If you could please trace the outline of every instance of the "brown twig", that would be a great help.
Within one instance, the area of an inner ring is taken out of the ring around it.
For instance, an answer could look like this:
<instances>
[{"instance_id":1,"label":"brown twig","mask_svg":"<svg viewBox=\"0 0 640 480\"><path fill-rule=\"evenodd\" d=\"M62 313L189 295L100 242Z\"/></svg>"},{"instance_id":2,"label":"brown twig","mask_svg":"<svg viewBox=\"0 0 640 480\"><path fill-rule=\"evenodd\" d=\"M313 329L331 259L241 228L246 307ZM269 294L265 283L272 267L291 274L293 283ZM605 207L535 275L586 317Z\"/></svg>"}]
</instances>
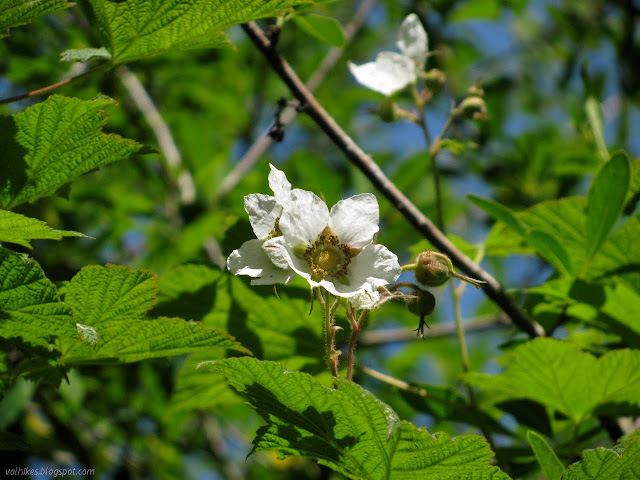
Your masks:
<instances>
[{"instance_id":1,"label":"brown twig","mask_svg":"<svg viewBox=\"0 0 640 480\"><path fill-rule=\"evenodd\" d=\"M92 74L104 68L109 64L100 64L78 75L67 78L48 86L32 91L6 98L0 99L0 104L5 104L37 96L43 95L65 86Z\"/></svg>"},{"instance_id":2,"label":"brown twig","mask_svg":"<svg viewBox=\"0 0 640 480\"><path fill-rule=\"evenodd\" d=\"M233 189L242 178L255 164L264 153L273 144L273 138L269 135L275 124L274 120L261 134L231 171L221 182L216 194L218 198L224 197L227 193ZM336 65L344 52L344 48L332 47L317 68L308 79L306 86L309 91L314 92L324 80L329 71ZM345 45L349 44L358 32L377 0L364 0L357 10L351 22L345 26ZM278 120L283 127L289 124L295 117L298 111L291 106L287 106L281 113Z\"/></svg>"},{"instance_id":3,"label":"brown twig","mask_svg":"<svg viewBox=\"0 0 640 480\"><path fill-rule=\"evenodd\" d=\"M544 334L543 329L529 318L514 302L507 294L498 281L458 250L434 224L420 212L418 208L390 181L378 166L346 133L322 107L288 64L271 45L261 29L254 21L241 25L249 37L266 58L273 69L287 85L296 99L306 107L305 111L354 165L362 171L372 183L413 226L438 249L448 255L454 264L470 276L485 281L484 291L511 319L516 326L533 338Z\"/></svg>"}]
</instances>

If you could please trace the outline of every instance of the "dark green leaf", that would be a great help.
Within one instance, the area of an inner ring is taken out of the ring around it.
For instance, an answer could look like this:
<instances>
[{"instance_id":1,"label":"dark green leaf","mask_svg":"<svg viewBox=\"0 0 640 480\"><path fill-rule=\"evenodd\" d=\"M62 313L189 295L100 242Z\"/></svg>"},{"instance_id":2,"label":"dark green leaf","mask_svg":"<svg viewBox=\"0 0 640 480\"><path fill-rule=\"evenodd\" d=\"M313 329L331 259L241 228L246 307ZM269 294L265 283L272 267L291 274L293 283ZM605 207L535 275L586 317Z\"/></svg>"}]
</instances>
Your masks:
<instances>
[{"instance_id":1,"label":"dark green leaf","mask_svg":"<svg viewBox=\"0 0 640 480\"><path fill-rule=\"evenodd\" d=\"M296 15L293 19L297 26L310 35L331 46L338 47L342 47L346 44L346 39L343 27L336 19L325 16L312 14L306 15Z\"/></svg>"},{"instance_id":2,"label":"dark green leaf","mask_svg":"<svg viewBox=\"0 0 640 480\"><path fill-rule=\"evenodd\" d=\"M548 480L561 480L562 475L566 469L555 453L547 443L543 437L534 431L529 430L527 433L527 439L532 449L541 468Z\"/></svg>"}]
</instances>

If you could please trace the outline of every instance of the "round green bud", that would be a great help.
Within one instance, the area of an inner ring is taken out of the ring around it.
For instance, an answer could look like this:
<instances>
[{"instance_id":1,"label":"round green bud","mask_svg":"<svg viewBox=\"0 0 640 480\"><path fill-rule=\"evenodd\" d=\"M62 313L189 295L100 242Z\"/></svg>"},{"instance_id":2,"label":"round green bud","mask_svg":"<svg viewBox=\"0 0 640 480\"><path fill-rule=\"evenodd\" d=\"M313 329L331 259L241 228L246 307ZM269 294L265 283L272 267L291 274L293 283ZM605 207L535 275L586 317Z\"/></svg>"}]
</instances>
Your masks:
<instances>
[{"instance_id":1,"label":"round green bud","mask_svg":"<svg viewBox=\"0 0 640 480\"><path fill-rule=\"evenodd\" d=\"M418 316L422 318L431 314L435 307L436 301L434 296L428 291L420 290L417 294L417 298L412 298L407 301L407 307L409 311Z\"/></svg>"},{"instance_id":2,"label":"round green bud","mask_svg":"<svg viewBox=\"0 0 640 480\"><path fill-rule=\"evenodd\" d=\"M434 68L427 71L424 75L425 84L430 90L435 91L439 91L443 87L446 82L446 75L441 69Z\"/></svg>"},{"instance_id":3,"label":"round green bud","mask_svg":"<svg viewBox=\"0 0 640 480\"><path fill-rule=\"evenodd\" d=\"M451 261L444 255L440 253L432 251L426 251L419 254L416 260L415 277L417 282L428 287L435 287L440 286L447 282L451 277L453 272Z\"/></svg>"},{"instance_id":4,"label":"round green bud","mask_svg":"<svg viewBox=\"0 0 640 480\"><path fill-rule=\"evenodd\" d=\"M385 98L379 106L378 113L382 121L387 123L391 123L396 121L400 118L397 111L397 107L395 103L391 100L389 98Z\"/></svg>"}]
</instances>

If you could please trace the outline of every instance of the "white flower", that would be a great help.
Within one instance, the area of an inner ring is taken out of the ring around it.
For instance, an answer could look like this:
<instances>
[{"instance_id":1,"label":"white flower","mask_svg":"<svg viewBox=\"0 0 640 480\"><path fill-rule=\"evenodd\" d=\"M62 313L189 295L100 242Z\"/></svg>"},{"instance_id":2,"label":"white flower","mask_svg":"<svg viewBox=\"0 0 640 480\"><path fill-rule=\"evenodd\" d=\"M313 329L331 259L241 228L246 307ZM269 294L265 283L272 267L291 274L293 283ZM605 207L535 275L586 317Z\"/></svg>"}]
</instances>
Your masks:
<instances>
[{"instance_id":1,"label":"white flower","mask_svg":"<svg viewBox=\"0 0 640 480\"><path fill-rule=\"evenodd\" d=\"M291 185L283 172L270 165L269 184L275 196L260 194L251 194L244 197L244 206L257 239L247 241L240 248L233 251L227 260L227 266L230 272L236 275L247 275L253 278L251 285L286 283L297 274L286 265L281 263L282 269L273 263L262 247L268 239L281 235L278 224L283 210L283 203L287 202L291 192Z\"/></svg>"},{"instance_id":2,"label":"white flower","mask_svg":"<svg viewBox=\"0 0 640 480\"><path fill-rule=\"evenodd\" d=\"M376 58L375 62L366 63L361 65L356 65L350 62L348 64L350 70L358 82L368 88L387 96L403 89L408 85L416 81L419 70L423 70L428 52L428 37L417 15L412 13L405 18L400 28L397 45L402 53L390 52L381 52Z\"/></svg>"},{"instance_id":3,"label":"white flower","mask_svg":"<svg viewBox=\"0 0 640 480\"><path fill-rule=\"evenodd\" d=\"M374 292L362 291L349 298L349 301L356 310L360 310L364 309L369 310L375 309L380 299L380 294L376 291Z\"/></svg>"},{"instance_id":4,"label":"white flower","mask_svg":"<svg viewBox=\"0 0 640 480\"><path fill-rule=\"evenodd\" d=\"M325 203L311 192L294 188L287 199L279 223L282 236L271 238L264 243L263 247L275 265L283 268L287 266L306 279L312 287L321 286L336 296L351 297L364 292L374 293L380 287L396 280L401 271L396 255L383 246L372 243L374 235L378 232L379 208L375 196L371 194L361 194L339 202L329 211Z\"/></svg>"}]
</instances>

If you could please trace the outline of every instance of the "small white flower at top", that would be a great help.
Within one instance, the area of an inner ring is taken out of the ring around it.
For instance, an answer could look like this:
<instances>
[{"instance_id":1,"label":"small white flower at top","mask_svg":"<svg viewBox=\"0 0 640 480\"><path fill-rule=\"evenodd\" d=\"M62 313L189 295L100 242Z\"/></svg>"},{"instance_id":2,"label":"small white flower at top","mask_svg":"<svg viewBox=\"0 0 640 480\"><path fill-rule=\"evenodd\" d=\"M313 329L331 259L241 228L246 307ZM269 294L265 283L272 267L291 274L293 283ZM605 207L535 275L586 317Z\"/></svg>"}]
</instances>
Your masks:
<instances>
[{"instance_id":1,"label":"small white flower at top","mask_svg":"<svg viewBox=\"0 0 640 480\"><path fill-rule=\"evenodd\" d=\"M282 235L279 226L280 217L291 193L291 185L283 172L270 165L269 184L275 196L271 196L263 194L251 194L244 197L244 206L254 232L257 238L246 242L238 249L234 250L228 258L227 263L228 270L235 275L246 275L252 277L251 285L266 285L278 283L287 283L297 274L287 266L281 268L273 263L262 248L264 243L269 239Z\"/></svg>"},{"instance_id":2,"label":"small white flower at top","mask_svg":"<svg viewBox=\"0 0 640 480\"><path fill-rule=\"evenodd\" d=\"M401 53L384 51L378 54L375 61L359 65L348 62L349 69L359 83L368 88L384 95L389 96L405 88L417 80L418 73L424 69L428 51L428 37L417 15L412 13L405 18L400 28L397 45Z\"/></svg>"},{"instance_id":3,"label":"small white flower at top","mask_svg":"<svg viewBox=\"0 0 640 480\"><path fill-rule=\"evenodd\" d=\"M310 191L292 189L278 224L283 235L266 240L263 247L275 265L284 268L289 267L307 280L312 287L322 287L334 295L342 297L351 297L367 292L375 297L378 288L396 280L401 272L397 257L385 247L373 243L374 235L378 232L379 210L377 200L373 194L362 194L340 201L329 210L324 201Z\"/></svg>"}]
</instances>

